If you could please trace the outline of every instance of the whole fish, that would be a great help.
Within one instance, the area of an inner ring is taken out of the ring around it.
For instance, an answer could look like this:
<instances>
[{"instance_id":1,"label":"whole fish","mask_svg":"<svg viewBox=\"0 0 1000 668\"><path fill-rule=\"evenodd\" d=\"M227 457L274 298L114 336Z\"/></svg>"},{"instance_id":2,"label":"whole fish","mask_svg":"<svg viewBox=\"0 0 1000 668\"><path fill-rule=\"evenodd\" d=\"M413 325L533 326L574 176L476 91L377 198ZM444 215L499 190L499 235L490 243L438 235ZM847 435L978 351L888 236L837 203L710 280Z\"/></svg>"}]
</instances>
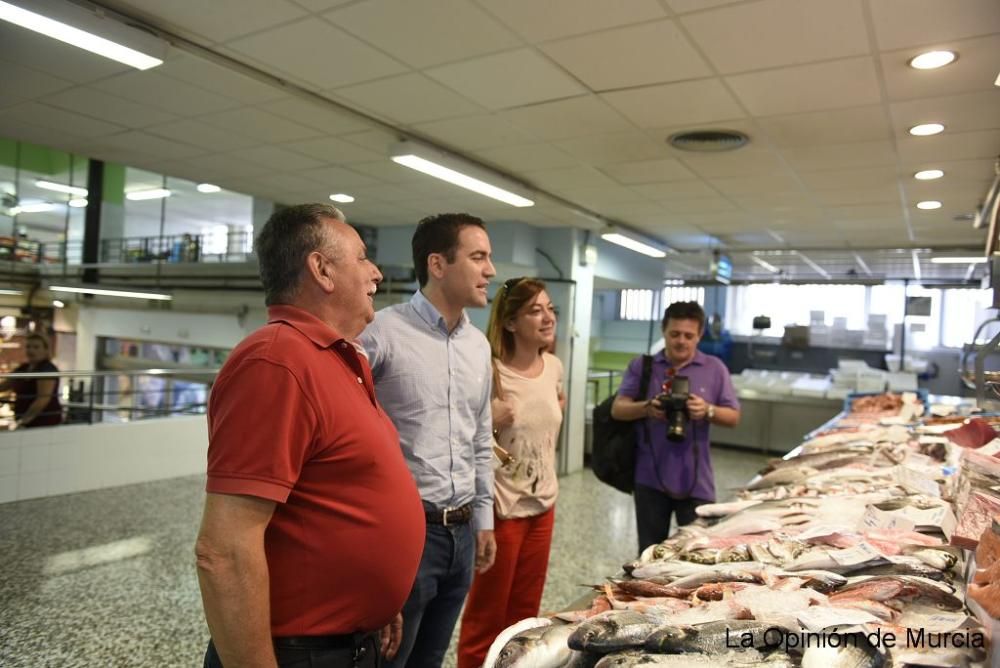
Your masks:
<instances>
[{"instance_id":1,"label":"whole fish","mask_svg":"<svg viewBox=\"0 0 1000 668\"><path fill-rule=\"evenodd\" d=\"M749 668L763 666L767 668L790 668L795 665L790 656L783 652L774 652L766 658L754 650L749 649L739 652L734 651L723 654L708 655L695 653L677 654L644 654L636 652L617 652L606 656L597 663L595 668L627 668L649 666L660 666L672 668Z\"/></svg>"},{"instance_id":2,"label":"whole fish","mask_svg":"<svg viewBox=\"0 0 1000 668\"><path fill-rule=\"evenodd\" d=\"M775 633L765 634L776 625L764 621L748 620L727 620L687 626L670 625L662 626L647 638L644 648L647 652L658 653L692 653L715 654L722 653L733 647L761 649L767 647L769 643L774 641Z\"/></svg>"},{"instance_id":3,"label":"whole fish","mask_svg":"<svg viewBox=\"0 0 1000 668\"><path fill-rule=\"evenodd\" d=\"M828 643L818 643L810 645L803 653L801 664L801 668L879 668L884 665L885 659L882 654L867 641L863 634L838 634L840 639L837 647L833 647Z\"/></svg>"},{"instance_id":4,"label":"whole fish","mask_svg":"<svg viewBox=\"0 0 1000 668\"><path fill-rule=\"evenodd\" d=\"M745 488L751 490L760 490L772 487L790 485L803 482L818 472L817 469L807 466L796 466L770 472L756 479Z\"/></svg>"},{"instance_id":5,"label":"whole fish","mask_svg":"<svg viewBox=\"0 0 1000 668\"><path fill-rule=\"evenodd\" d=\"M518 634L527 630L540 627L548 626L553 623L551 619L543 617L532 617L520 621L503 630L497 637L491 645L483 664L483 668L494 668L499 654L510 640Z\"/></svg>"},{"instance_id":6,"label":"whole fish","mask_svg":"<svg viewBox=\"0 0 1000 668\"><path fill-rule=\"evenodd\" d=\"M603 653L629 648L642 647L646 639L660 624L652 618L633 611L611 611L582 622L568 638L568 647L573 650Z\"/></svg>"},{"instance_id":7,"label":"whole fish","mask_svg":"<svg viewBox=\"0 0 1000 668\"><path fill-rule=\"evenodd\" d=\"M494 668L559 668L569 661L573 653L567 645L568 638L575 630L575 626L567 624L555 624L547 626L532 628L514 636L499 653Z\"/></svg>"}]
</instances>

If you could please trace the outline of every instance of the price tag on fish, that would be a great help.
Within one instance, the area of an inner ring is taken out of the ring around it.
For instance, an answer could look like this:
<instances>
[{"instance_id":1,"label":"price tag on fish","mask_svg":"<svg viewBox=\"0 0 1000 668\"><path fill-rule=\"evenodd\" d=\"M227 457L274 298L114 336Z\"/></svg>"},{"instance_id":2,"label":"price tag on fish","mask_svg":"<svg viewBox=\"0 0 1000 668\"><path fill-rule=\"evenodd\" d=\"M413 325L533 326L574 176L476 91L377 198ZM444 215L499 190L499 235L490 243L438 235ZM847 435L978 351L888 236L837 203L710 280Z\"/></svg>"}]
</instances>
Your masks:
<instances>
[{"instance_id":1,"label":"price tag on fish","mask_svg":"<svg viewBox=\"0 0 1000 668\"><path fill-rule=\"evenodd\" d=\"M797 613L796 618L806 629L812 632L819 632L832 627L842 628L857 625L880 622L880 620L873 615L862 610L845 608L811 606Z\"/></svg>"},{"instance_id":2,"label":"price tag on fish","mask_svg":"<svg viewBox=\"0 0 1000 668\"><path fill-rule=\"evenodd\" d=\"M970 618L967 614L958 612L954 613L944 612L932 614L916 610L912 611L904 609L903 614L896 623L910 628L923 629L929 633L949 633L963 626Z\"/></svg>"},{"instance_id":3,"label":"price tag on fish","mask_svg":"<svg viewBox=\"0 0 1000 668\"><path fill-rule=\"evenodd\" d=\"M882 559L881 553L868 543L863 540L856 545L850 548L829 551L829 556L838 564L845 567L858 565Z\"/></svg>"},{"instance_id":4,"label":"price tag on fish","mask_svg":"<svg viewBox=\"0 0 1000 668\"><path fill-rule=\"evenodd\" d=\"M940 497L940 489L937 483L923 472L904 466L898 466L896 469L896 479L899 484L912 492L916 493L925 494L929 496Z\"/></svg>"},{"instance_id":5,"label":"price tag on fish","mask_svg":"<svg viewBox=\"0 0 1000 668\"><path fill-rule=\"evenodd\" d=\"M909 518L898 512L881 510L870 504L866 509L861 521L862 525L869 528L888 529L898 529L908 531L912 531L915 527L915 523Z\"/></svg>"}]
</instances>

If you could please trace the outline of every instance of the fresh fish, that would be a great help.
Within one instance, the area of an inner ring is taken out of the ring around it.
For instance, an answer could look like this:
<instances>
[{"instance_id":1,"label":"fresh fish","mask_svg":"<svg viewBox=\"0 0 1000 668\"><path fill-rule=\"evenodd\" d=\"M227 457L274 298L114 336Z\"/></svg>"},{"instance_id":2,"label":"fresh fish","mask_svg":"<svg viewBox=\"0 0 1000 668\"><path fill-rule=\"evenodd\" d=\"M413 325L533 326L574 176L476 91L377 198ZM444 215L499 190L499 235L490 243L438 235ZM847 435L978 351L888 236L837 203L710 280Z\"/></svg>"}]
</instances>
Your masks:
<instances>
[{"instance_id":1,"label":"fresh fish","mask_svg":"<svg viewBox=\"0 0 1000 668\"><path fill-rule=\"evenodd\" d=\"M709 655L693 653L679 654L644 654L637 652L617 652L606 656L597 663L595 668L626 668L650 666L661 666L669 668L749 668L761 666L768 668L791 668L794 664L789 656L783 652L773 653L766 658L755 650L748 649L743 651L733 651L723 654L715 654Z\"/></svg>"},{"instance_id":2,"label":"fresh fish","mask_svg":"<svg viewBox=\"0 0 1000 668\"><path fill-rule=\"evenodd\" d=\"M669 625L660 627L647 639L644 647L647 652L658 653L692 653L717 654L738 644L742 648L751 647L757 649L766 648L769 642L774 642L774 633L764 635L768 630L776 627L773 623L753 620L728 620L700 624L692 626Z\"/></svg>"},{"instance_id":3,"label":"fresh fish","mask_svg":"<svg viewBox=\"0 0 1000 668\"><path fill-rule=\"evenodd\" d=\"M512 638L518 634L524 631L535 628L548 626L553 623L551 619L542 617L532 617L520 621L510 626L500 633L491 645L483 664L483 668L494 668L498 657L501 651Z\"/></svg>"},{"instance_id":4,"label":"fresh fish","mask_svg":"<svg viewBox=\"0 0 1000 668\"><path fill-rule=\"evenodd\" d=\"M813 570L806 569L793 572L780 570L769 572L769 575L779 578L790 577L805 578L805 586L820 592L825 593L848 582L847 578L840 574L825 570Z\"/></svg>"},{"instance_id":5,"label":"fresh fish","mask_svg":"<svg viewBox=\"0 0 1000 668\"><path fill-rule=\"evenodd\" d=\"M801 668L879 668L884 665L885 659L882 654L867 641L863 634L828 634L826 642L817 642L803 651ZM831 635L838 635L840 640L837 647L831 647L829 639Z\"/></svg>"},{"instance_id":6,"label":"fresh fish","mask_svg":"<svg viewBox=\"0 0 1000 668\"><path fill-rule=\"evenodd\" d=\"M864 611L886 622L890 622L898 618L899 612L895 609L881 602L866 599L854 598L844 598L837 600L830 600L829 604L834 607L841 608L846 608Z\"/></svg>"},{"instance_id":7,"label":"fresh fish","mask_svg":"<svg viewBox=\"0 0 1000 668\"><path fill-rule=\"evenodd\" d=\"M749 490L760 490L772 487L790 485L803 482L818 472L817 469L807 466L796 466L770 472L756 479L745 488Z\"/></svg>"},{"instance_id":8,"label":"fresh fish","mask_svg":"<svg viewBox=\"0 0 1000 668\"><path fill-rule=\"evenodd\" d=\"M928 547L913 545L904 545L901 550L902 554L914 557L930 567L942 571L946 571L954 567L958 561L958 557L949 546L932 547Z\"/></svg>"},{"instance_id":9,"label":"fresh fish","mask_svg":"<svg viewBox=\"0 0 1000 668\"><path fill-rule=\"evenodd\" d=\"M523 631L511 638L500 652L493 668L559 668L569 661L573 653L567 645L568 638L575 630L575 626L566 624L553 625L538 627Z\"/></svg>"},{"instance_id":10,"label":"fresh fish","mask_svg":"<svg viewBox=\"0 0 1000 668\"><path fill-rule=\"evenodd\" d=\"M581 651L606 652L643 646L646 638L658 627L658 622L650 617L633 611L611 611L582 622L568 638L568 645L570 649Z\"/></svg>"},{"instance_id":11,"label":"fresh fish","mask_svg":"<svg viewBox=\"0 0 1000 668\"><path fill-rule=\"evenodd\" d=\"M724 517L760 504L758 501L733 501L725 503L704 504L696 507L696 513L699 517L712 518Z\"/></svg>"},{"instance_id":12,"label":"fresh fish","mask_svg":"<svg viewBox=\"0 0 1000 668\"><path fill-rule=\"evenodd\" d=\"M703 584L729 582L760 583L763 579L763 575L760 569L752 570L753 563L748 563L746 569L730 568L724 568L711 569L674 580L670 586L679 589L695 589Z\"/></svg>"},{"instance_id":13,"label":"fresh fish","mask_svg":"<svg viewBox=\"0 0 1000 668\"><path fill-rule=\"evenodd\" d=\"M751 614L749 610L732 598L699 604L688 609L668 616L663 621L676 625L691 625L726 620L751 619Z\"/></svg>"}]
</instances>

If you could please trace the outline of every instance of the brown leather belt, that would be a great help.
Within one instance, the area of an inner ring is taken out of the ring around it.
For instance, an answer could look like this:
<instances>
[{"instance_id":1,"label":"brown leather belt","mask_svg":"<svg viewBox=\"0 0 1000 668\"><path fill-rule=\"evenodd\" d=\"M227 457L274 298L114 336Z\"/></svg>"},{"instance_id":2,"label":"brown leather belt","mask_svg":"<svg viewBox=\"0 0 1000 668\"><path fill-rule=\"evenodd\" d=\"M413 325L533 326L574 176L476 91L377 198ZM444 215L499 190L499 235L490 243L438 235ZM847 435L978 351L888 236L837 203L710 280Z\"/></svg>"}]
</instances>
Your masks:
<instances>
[{"instance_id":1,"label":"brown leather belt","mask_svg":"<svg viewBox=\"0 0 1000 668\"><path fill-rule=\"evenodd\" d=\"M447 526L466 524L470 522L472 518L472 503L455 508L435 509L425 509L425 516L427 524L433 524Z\"/></svg>"}]
</instances>

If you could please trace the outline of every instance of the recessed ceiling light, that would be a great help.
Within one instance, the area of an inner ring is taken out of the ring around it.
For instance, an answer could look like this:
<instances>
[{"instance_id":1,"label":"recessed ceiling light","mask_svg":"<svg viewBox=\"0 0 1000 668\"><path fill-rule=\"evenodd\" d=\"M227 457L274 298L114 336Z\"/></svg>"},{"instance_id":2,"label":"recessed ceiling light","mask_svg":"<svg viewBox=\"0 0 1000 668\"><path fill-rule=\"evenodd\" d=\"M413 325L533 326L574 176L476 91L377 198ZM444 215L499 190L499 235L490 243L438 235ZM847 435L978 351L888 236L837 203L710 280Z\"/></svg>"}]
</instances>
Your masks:
<instances>
[{"instance_id":1,"label":"recessed ceiling light","mask_svg":"<svg viewBox=\"0 0 1000 668\"><path fill-rule=\"evenodd\" d=\"M169 294L107 289L78 286L61 286L51 285L48 289L55 292L63 292L83 294L89 294L101 296L112 296L165 301L169 301L174 298Z\"/></svg>"},{"instance_id":2,"label":"recessed ceiling light","mask_svg":"<svg viewBox=\"0 0 1000 668\"><path fill-rule=\"evenodd\" d=\"M217 193L221 191L220 187L216 185L207 183L201 183L196 186L196 188L199 192L208 194L213 193Z\"/></svg>"},{"instance_id":3,"label":"recessed ceiling light","mask_svg":"<svg viewBox=\"0 0 1000 668\"><path fill-rule=\"evenodd\" d=\"M52 305L56 308L64 308L66 304L62 301L57 299L52 301Z\"/></svg>"},{"instance_id":4,"label":"recessed ceiling light","mask_svg":"<svg viewBox=\"0 0 1000 668\"><path fill-rule=\"evenodd\" d=\"M73 208L82 208L88 206L88 200L85 198L76 198L69 200L68 205Z\"/></svg>"},{"instance_id":5,"label":"recessed ceiling light","mask_svg":"<svg viewBox=\"0 0 1000 668\"><path fill-rule=\"evenodd\" d=\"M40 213L53 211L57 208L57 204L42 202L40 203L30 203L17 206L10 209L10 213L13 215L18 215L24 213Z\"/></svg>"},{"instance_id":6,"label":"recessed ceiling light","mask_svg":"<svg viewBox=\"0 0 1000 668\"><path fill-rule=\"evenodd\" d=\"M944 125L937 123L929 123L914 126L909 129L909 134L916 136L929 136L941 133L944 129Z\"/></svg>"},{"instance_id":7,"label":"recessed ceiling light","mask_svg":"<svg viewBox=\"0 0 1000 668\"><path fill-rule=\"evenodd\" d=\"M143 190L126 193L126 199L134 201L138 201L154 199L159 199L171 196L171 190L159 188L157 189Z\"/></svg>"},{"instance_id":8,"label":"recessed ceiling light","mask_svg":"<svg viewBox=\"0 0 1000 668\"><path fill-rule=\"evenodd\" d=\"M918 202L916 205L917 208L923 210L933 210L938 209L942 207L942 203L940 201L930 200Z\"/></svg>"},{"instance_id":9,"label":"recessed ceiling light","mask_svg":"<svg viewBox=\"0 0 1000 668\"><path fill-rule=\"evenodd\" d=\"M943 177L944 173L942 170L937 169L921 170L914 174L914 178L921 180L932 180L937 179Z\"/></svg>"},{"instance_id":10,"label":"recessed ceiling light","mask_svg":"<svg viewBox=\"0 0 1000 668\"><path fill-rule=\"evenodd\" d=\"M915 69L926 70L939 68L948 65L956 60L957 54L951 51L942 50L938 51L931 51L920 54L909 61L909 65Z\"/></svg>"},{"instance_id":11,"label":"recessed ceiling light","mask_svg":"<svg viewBox=\"0 0 1000 668\"><path fill-rule=\"evenodd\" d=\"M978 264L987 262L987 258L975 256L976 257L934 257L930 259L930 262L937 264Z\"/></svg>"},{"instance_id":12,"label":"recessed ceiling light","mask_svg":"<svg viewBox=\"0 0 1000 668\"><path fill-rule=\"evenodd\" d=\"M330 200L340 203L350 203L355 201L355 198L346 194L340 193L338 194L331 194L329 197Z\"/></svg>"},{"instance_id":13,"label":"recessed ceiling light","mask_svg":"<svg viewBox=\"0 0 1000 668\"><path fill-rule=\"evenodd\" d=\"M53 191L86 197L88 194L88 190L82 187L78 187L42 180L36 180L35 184L37 187Z\"/></svg>"}]
</instances>

